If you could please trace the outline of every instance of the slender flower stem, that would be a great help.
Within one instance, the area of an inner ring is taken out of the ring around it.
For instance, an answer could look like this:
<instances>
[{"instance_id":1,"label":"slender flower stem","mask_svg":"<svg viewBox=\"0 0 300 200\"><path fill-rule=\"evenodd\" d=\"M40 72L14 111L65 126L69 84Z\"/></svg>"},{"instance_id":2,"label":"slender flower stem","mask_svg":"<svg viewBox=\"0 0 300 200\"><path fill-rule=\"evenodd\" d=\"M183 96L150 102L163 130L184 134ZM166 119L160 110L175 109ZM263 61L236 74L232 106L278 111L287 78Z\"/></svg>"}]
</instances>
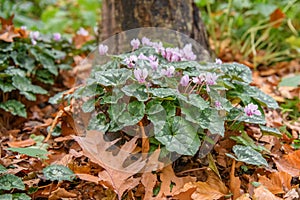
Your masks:
<instances>
[{"instance_id":1,"label":"slender flower stem","mask_svg":"<svg viewBox=\"0 0 300 200\"><path fill-rule=\"evenodd\" d=\"M142 155L143 159L146 159L147 155L148 151L149 153L150 148L149 139L146 135L144 127L142 121L140 121L139 124L141 130L142 142Z\"/></svg>"}]
</instances>

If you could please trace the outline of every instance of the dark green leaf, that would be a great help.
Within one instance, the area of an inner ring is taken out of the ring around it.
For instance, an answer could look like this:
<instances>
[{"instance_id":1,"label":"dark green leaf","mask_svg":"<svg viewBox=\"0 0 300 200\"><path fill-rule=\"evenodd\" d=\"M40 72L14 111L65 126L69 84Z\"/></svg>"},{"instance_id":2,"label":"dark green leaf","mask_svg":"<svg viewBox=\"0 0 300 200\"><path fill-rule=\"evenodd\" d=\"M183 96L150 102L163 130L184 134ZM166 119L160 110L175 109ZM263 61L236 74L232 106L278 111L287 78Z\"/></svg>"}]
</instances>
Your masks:
<instances>
[{"instance_id":1,"label":"dark green leaf","mask_svg":"<svg viewBox=\"0 0 300 200\"><path fill-rule=\"evenodd\" d=\"M15 200L31 200L31 197L29 196L24 193L16 193L12 194L12 199Z\"/></svg>"},{"instance_id":2,"label":"dark green leaf","mask_svg":"<svg viewBox=\"0 0 300 200\"><path fill-rule=\"evenodd\" d=\"M109 127L109 123L107 123L107 121L106 117L104 113L100 113L96 115L97 116L91 118L89 122L88 129L89 130L95 130L103 132L106 132Z\"/></svg>"},{"instance_id":3,"label":"dark green leaf","mask_svg":"<svg viewBox=\"0 0 300 200\"><path fill-rule=\"evenodd\" d=\"M27 116L25 105L20 102L16 100L8 100L8 101L0 103L0 108L4 109L6 111L11 113L11 114L20 116L26 118Z\"/></svg>"},{"instance_id":4,"label":"dark green leaf","mask_svg":"<svg viewBox=\"0 0 300 200\"><path fill-rule=\"evenodd\" d=\"M1 196L0 194L0 199L3 200L13 200L12 194L2 194Z\"/></svg>"},{"instance_id":5,"label":"dark green leaf","mask_svg":"<svg viewBox=\"0 0 300 200\"><path fill-rule=\"evenodd\" d=\"M29 79L28 79L24 77L18 76L14 76L12 80L13 80L13 85L22 92L30 92L36 94L47 94L48 92L39 86L35 85L32 84Z\"/></svg>"},{"instance_id":6,"label":"dark green leaf","mask_svg":"<svg viewBox=\"0 0 300 200\"><path fill-rule=\"evenodd\" d=\"M0 164L0 174L5 173L7 170L4 166Z\"/></svg>"},{"instance_id":7,"label":"dark green leaf","mask_svg":"<svg viewBox=\"0 0 300 200\"><path fill-rule=\"evenodd\" d=\"M163 106L159 104L153 104L149 108L148 107L146 111L148 119L154 124L154 132L157 133L161 132L166 122L167 116L166 112Z\"/></svg>"},{"instance_id":8,"label":"dark green leaf","mask_svg":"<svg viewBox=\"0 0 300 200\"><path fill-rule=\"evenodd\" d=\"M169 97L174 96L178 93L177 92L175 89L167 88L150 88L149 90L149 94L150 93L155 96L161 98Z\"/></svg>"},{"instance_id":9,"label":"dark green leaf","mask_svg":"<svg viewBox=\"0 0 300 200\"><path fill-rule=\"evenodd\" d=\"M0 190L9 190L14 189L25 190L25 186L21 178L16 176L12 174L5 174L0 177Z\"/></svg>"},{"instance_id":10,"label":"dark green leaf","mask_svg":"<svg viewBox=\"0 0 300 200\"><path fill-rule=\"evenodd\" d=\"M0 81L0 89L4 92L2 93L10 92L15 89L16 89L12 84L10 81L6 81L2 79Z\"/></svg>"},{"instance_id":11,"label":"dark green leaf","mask_svg":"<svg viewBox=\"0 0 300 200\"><path fill-rule=\"evenodd\" d=\"M197 132L197 127L184 119L180 117L176 116L174 118L167 123L165 123L165 125L162 131L155 133L155 138L159 141L164 145L165 145L167 150L171 152L177 152L178 154L185 155L195 155L195 154L199 148L200 144L200 141Z\"/></svg>"}]
</instances>

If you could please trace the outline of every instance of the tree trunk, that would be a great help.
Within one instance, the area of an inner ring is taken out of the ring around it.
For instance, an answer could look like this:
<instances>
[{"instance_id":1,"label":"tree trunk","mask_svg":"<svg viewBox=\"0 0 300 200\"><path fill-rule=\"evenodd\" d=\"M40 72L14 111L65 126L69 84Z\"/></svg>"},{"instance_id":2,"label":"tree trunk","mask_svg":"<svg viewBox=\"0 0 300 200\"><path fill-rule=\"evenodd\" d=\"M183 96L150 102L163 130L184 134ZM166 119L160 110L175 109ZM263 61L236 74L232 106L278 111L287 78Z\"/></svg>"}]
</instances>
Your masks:
<instances>
[{"instance_id":1,"label":"tree trunk","mask_svg":"<svg viewBox=\"0 0 300 200\"><path fill-rule=\"evenodd\" d=\"M99 29L99 41L103 41L113 35L131 29L145 27L161 27L175 30L187 35L195 40L202 45L203 49L207 52L203 52L203 55L210 56L210 51L206 29L201 19L199 10L193 1L194 0L102 0L102 20Z\"/></svg>"}]
</instances>

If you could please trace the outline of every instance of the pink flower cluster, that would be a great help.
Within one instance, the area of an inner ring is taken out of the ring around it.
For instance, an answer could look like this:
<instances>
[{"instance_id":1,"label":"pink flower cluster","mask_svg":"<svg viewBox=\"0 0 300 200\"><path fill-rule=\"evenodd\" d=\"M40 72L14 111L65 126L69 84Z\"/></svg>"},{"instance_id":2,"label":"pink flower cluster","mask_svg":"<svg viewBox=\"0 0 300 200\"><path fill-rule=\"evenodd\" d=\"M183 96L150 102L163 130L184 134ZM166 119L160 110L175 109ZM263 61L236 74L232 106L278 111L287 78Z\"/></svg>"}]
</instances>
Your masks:
<instances>
[{"instance_id":1,"label":"pink flower cluster","mask_svg":"<svg viewBox=\"0 0 300 200\"><path fill-rule=\"evenodd\" d=\"M202 84L206 84L207 93L208 92L210 92L210 90L209 86L217 84L216 81L218 77L216 73L212 73L208 72L205 74L200 74L199 76L195 77L194 76L192 81L196 84L200 85Z\"/></svg>"},{"instance_id":2,"label":"pink flower cluster","mask_svg":"<svg viewBox=\"0 0 300 200\"><path fill-rule=\"evenodd\" d=\"M261 112L258 110L258 106L252 103L251 103L247 105L244 109L245 114L250 117L253 115L256 115L261 116Z\"/></svg>"},{"instance_id":3,"label":"pink flower cluster","mask_svg":"<svg viewBox=\"0 0 300 200\"><path fill-rule=\"evenodd\" d=\"M187 61L196 60L197 56L193 53L192 48L192 44L187 44L181 49L177 48L173 48L167 47L169 48L164 48L161 42L152 42L149 38L145 37L143 37L142 40L142 44L145 46L150 46L156 49L156 52L161 54L164 58L170 62ZM132 40L131 41L131 45L133 48L133 50L139 49L140 43L139 39L134 39Z\"/></svg>"}]
</instances>

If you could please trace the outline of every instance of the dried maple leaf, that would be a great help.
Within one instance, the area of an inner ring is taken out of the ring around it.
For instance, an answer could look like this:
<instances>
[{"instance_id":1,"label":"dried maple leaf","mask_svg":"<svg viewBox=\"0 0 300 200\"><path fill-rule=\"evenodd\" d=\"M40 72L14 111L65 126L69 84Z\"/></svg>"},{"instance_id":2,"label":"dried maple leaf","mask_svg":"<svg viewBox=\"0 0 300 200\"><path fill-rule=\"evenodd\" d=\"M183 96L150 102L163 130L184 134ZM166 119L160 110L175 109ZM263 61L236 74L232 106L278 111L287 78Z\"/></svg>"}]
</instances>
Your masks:
<instances>
[{"instance_id":1,"label":"dried maple leaf","mask_svg":"<svg viewBox=\"0 0 300 200\"><path fill-rule=\"evenodd\" d=\"M290 190L291 190L291 182L292 178L291 175L285 172L275 172L277 173L272 173L268 178L265 176L260 176L259 178L259 182L263 184L268 190L274 194L279 194L284 193Z\"/></svg>"},{"instance_id":2,"label":"dried maple leaf","mask_svg":"<svg viewBox=\"0 0 300 200\"><path fill-rule=\"evenodd\" d=\"M259 186L258 188L254 189L254 191L253 200L281 200L281 198L277 197L273 194L267 189L263 186Z\"/></svg>"},{"instance_id":3,"label":"dried maple leaf","mask_svg":"<svg viewBox=\"0 0 300 200\"><path fill-rule=\"evenodd\" d=\"M116 154L107 150L112 147L117 147L113 145L119 140L110 141L105 141L103 133L96 131L87 131L87 136L85 137L72 136L78 143L81 147L84 155L88 157L91 161L99 165L105 169L98 174L99 181L104 186L112 188L117 194L120 200L125 191L133 188L137 186L142 178L135 178L132 176L138 173L147 166L147 160L142 160L142 157L134 159L134 155L131 154L137 146L136 144L137 138L134 138L124 144L119 150ZM128 164L125 164L128 160L128 159L132 161ZM95 183L95 179L93 178L93 179Z\"/></svg>"},{"instance_id":4,"label":"dried maple leaf","mask_svg":"<svg viewBox=\"0 0 300 200\"><path fill-rule=\"evenodd\" d=\"M273 159L276 165L278 170L282 172L285 172L289 174L294 177L298 177L300 174L300 150L298 150L294 152L287 155L284 155L282 158L278 159Z\"/></svg>"},{"instance_id":5,"label":"dried maple leaf","mask_svg":"<svg viewBox=\"0 0 300 200\"><path fill-rule=\"evenodd\" d=\"M57 200L65 198L73 198L77 197L77 194L69 192L63 188L57 188L55 191L51 192L51 194L48 199L51 200Z\"/></svg>"}]
</instances>

